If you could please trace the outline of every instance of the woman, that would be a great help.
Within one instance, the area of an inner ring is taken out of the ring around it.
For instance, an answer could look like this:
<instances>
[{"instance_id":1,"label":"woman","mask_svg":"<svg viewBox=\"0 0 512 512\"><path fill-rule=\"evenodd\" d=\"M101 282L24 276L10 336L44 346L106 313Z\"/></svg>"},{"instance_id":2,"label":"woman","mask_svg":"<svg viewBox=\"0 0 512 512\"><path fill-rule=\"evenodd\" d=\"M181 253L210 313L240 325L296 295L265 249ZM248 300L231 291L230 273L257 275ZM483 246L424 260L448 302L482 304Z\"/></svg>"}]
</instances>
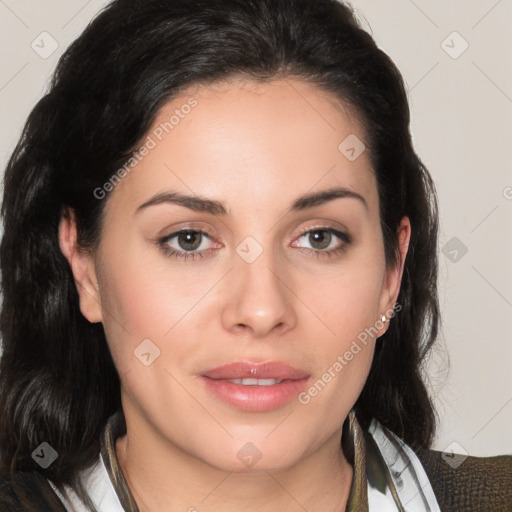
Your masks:
<instances>
[{"instance_id":1,"label":"woman","mask_svg":"<svg viewBox=\"0 0 512 512\"><path fill-rule=\"evenodd\" d=\"M510 457L465 461L456 472L429 448L435 432L435 414L421 374L422 363L437 337L439 315L437 292L437 206L433 182L411 145L406 94L400 72L356 21L350 8L333 0L145 0L115 0L91 24L60 60L49 93L35 106L6 171L3 212L5 231L1 246L3 355L0 364L0 462L2 510L93 510L98 511L229 510L507 510L510 505ZM500 478L484 482L479 472L499 471Z\"/></svg>"}]
</instances>

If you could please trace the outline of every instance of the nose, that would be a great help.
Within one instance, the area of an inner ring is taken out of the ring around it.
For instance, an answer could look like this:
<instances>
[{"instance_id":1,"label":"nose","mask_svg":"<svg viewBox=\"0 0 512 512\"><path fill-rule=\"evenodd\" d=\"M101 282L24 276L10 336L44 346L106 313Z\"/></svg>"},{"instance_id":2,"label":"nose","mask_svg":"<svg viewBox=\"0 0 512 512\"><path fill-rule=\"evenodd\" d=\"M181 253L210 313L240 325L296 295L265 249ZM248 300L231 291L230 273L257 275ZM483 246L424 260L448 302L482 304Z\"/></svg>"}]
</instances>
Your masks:
<instances>
[{"instance_id":1,"label":"nose","mask_svg":"<svg viewBox=\"0 0 512 512\"><path fill-rule=\"evenodd\" d=\"M238 257L227 285L227 299L222 312L222 322L225 329L235 334L261 338L275 330L274 334L282 334L295 326L297 319L293 298L292 283L288 282L285 272L276 269L274 260L265 250L256 261L249 263Z\"/></svg>"}]
</instances>

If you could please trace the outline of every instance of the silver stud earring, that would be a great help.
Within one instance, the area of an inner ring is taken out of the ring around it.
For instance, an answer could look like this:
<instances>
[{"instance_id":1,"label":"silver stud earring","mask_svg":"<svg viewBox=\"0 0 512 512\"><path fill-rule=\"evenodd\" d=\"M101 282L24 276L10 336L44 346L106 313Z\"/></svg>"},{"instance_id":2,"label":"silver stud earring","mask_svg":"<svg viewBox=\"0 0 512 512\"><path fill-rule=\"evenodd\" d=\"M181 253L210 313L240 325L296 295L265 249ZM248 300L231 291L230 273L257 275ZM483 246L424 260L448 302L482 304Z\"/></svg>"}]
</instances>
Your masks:
<instances>
[{"instance_id":1,"label":"silver stud earring","mask_svg":"<svg viewBox=\"0 0 512 512\"><path fill-rule=\"evenodd\" d=\"M384 315L382 315L381 320L383 323L387 321L386 316Z\"/></svg>"}]
</instances>

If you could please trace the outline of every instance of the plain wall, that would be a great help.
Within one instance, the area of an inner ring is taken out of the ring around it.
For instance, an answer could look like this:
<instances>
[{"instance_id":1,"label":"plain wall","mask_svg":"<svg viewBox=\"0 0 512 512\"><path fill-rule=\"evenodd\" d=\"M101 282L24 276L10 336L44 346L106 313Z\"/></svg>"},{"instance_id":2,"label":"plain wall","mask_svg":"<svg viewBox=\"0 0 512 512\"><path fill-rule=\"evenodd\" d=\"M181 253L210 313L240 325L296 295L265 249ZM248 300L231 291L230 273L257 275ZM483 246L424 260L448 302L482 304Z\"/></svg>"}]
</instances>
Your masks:
<instances>
[{"instance_id":1,"label":"plain wall","mask_svg":"<svg viewBox=\"0 0 512 512\"><path fill-rule=\"evenodd\" d=\"M352 4L365 27L371 31L379 46L390 55L404 76L409 92L412 119L411 128L416 149L435 180L439 196L441 221L439 285L443 319L442 335L428 369L441 422L434 448L479 456L512 453L512 297L512 122L512 3L498 0L414 0L354 0ZM3 170L27 116L44 92L50 75L63 51L106 2L101 0L5 0L0 3L0 50L1 54L0 91L0 161Z\"/></svg>"}]
</instances>

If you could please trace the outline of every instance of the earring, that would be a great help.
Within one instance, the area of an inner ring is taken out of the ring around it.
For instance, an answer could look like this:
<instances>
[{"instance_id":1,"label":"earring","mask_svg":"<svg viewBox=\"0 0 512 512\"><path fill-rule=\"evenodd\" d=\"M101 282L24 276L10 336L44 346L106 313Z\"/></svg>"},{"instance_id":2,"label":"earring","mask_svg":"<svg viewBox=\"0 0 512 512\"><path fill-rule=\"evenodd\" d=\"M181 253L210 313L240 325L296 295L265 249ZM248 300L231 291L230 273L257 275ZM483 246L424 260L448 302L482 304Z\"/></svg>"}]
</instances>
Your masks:
<instances>
[{"instance_id":1,"label":"earring","mask_svg":"<svg viewBox=\"0 0 512 512\"><path fill-rule=\"evenodd\" d=\"M386 316L384 315L382 315L381 320L383 323L387 321Z\"/></svg>"}]
</instances>

